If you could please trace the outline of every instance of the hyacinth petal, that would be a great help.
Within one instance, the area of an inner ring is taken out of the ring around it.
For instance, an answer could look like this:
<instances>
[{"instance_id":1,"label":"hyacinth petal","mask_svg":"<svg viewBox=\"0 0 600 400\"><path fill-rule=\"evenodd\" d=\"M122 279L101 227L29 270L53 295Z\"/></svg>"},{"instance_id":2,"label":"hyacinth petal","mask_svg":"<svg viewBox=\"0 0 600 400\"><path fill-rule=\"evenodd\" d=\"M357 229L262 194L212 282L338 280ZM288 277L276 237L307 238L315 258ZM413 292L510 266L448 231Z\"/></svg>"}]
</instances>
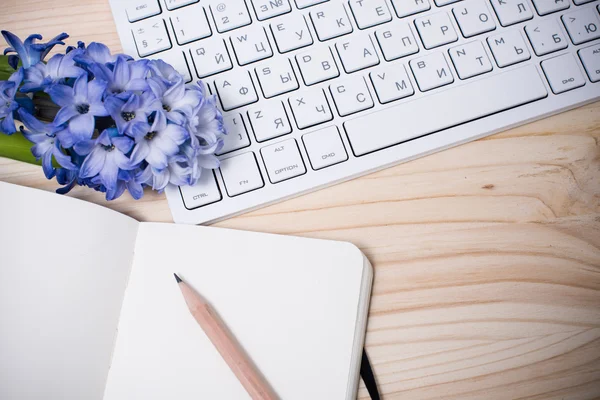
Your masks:
<instances>
[{"instance_id":1,"label":"hyacinth petal","mask_svg":"<svg viewBox=\"0 0 600 400\"><path fill-rule=\"evenodd\" d=\"M126 183L127 188L131 195L135 200L138 200L142 198L144 193L142 185L136 182L132 179Z\"/></svg>"},{"instance_id":2,"label":"hyacinth petal","mask_svg":"<svg viewBox=\"0 0 600 400\"><path fill-rule=\"evenodd\" d=\"M113 200L119 197L124 193L126 186L124 182L122 181L117 180L116 184L114 188L108 188L106 192L106 200L109 201Z\"/></svg>"},{"instance_id":3,"label":"hyacinth petal","mask_svg":"<svg viewBox=\"0 0 600 400\"><path fill-rule=\"evenodd\" d=\"M45 133L49 132L47 125L46 125L40 121L32 115L22 109L19 109L18 114L19 114L19 118L24 125L28 129L34 133Z\"/></svg>"},{"instance_id":4,"label":"hyacinth petal","mask_svg":"<svg viewBox=\"0 0 600 400\"><path fill-rule=\"evenodd\" d=\"M21 57L25 57L27 51L23 43L17 36L6 30L2 30L1 33L5 40L9 45L12 49L6 49L4 55L10 50L17 52ZM26 68L24 64L25 69L31 65L28 65ZM22 61L25 63L25 60Z\"/></svg>"},{"instance_id":5,"label":"hyacinth petal","mask_svg":"<svg viewBox=\"0 0 600 400\"><path fill-rule=\"evenodd\" d=\"M15 133L16 129L13 114L11 111L0 123L0 131L6 134L11 135Z\"/></svg>"},{"instance_id":6,"label":"hyacinth petal","mask_svg":"<svg viewBox=\"0 0 600 400\"><path fill-rule=\"evenodd\" d=\"M162 190L166 187L169 182L170 172L168 168L167 168L160 170L153 168L153 173L154 177L153 184L153 189L158 191Z\"/></svg>"},{"instance_id":7,"label":"hyacinth petal","mask_svg":"<svg viewBox=\"0 0 600 400\"><path fill-rule=\"evenodd\" d=\"M73 88L74 97L80 101L87 100L88 98L88 78L87 74L78 77L75 82Z\"/></svg>"},{"instance_id":8,"label":"hyacinth petal","mask_svg":"<svg viewBox=\"0 0 600 400\"><path fill-rule=\"evenodd\" d=\"M144 91L148 89L148 84L145 79L131 79L126 86L127 91Z\"/></svg>"},{"instance_id":9,"label":"hyacinth petal","mask_svg":"<svg viewBox=\"0 0 600 400\"><path fill-rule=\"evenodd\" d=\"M167 131L163 132L152 140L152 147L158 150L164 154L169 157L175 155L179 150L179 145L169 137Z\"/></svg>"},{"instance_id":10,"label":"hyacinth petal","mask_svg":"<svg viewBox=\"0 0 600 400\"><path fill-rule=\"evenodd\" d=\"M130 170L135 168L135 166L131 166L130 159L121 152L119 151L114 151L112 155L112 160L115 164L118 167L124 170Z\"/></svg>"},{"instance_id":11,"label":"hyacinth petal","mask_svg":"<svg viewBox=\"0 0 600 400\"><path fill-rule=\"evenodd\" d=\"M42 165L43 171L47 179L52 179L54 176L56 171L55 170L52 164L52 151L48 151L43 154L42 159Z\"/></svg>"},{"instance_id":12,"label":"hyacinth petal","mask_svg":"<svg viewBox=\"0 0 600 400\"><path fill-rule=\"evenodd\" d=\"M86 54L94 61L98 63L105 64L111 60L111 54L109 48L105 45L101 43L93 42L87 46L86 50Z\"/></svg>"},{"instance_id":13,"label":"hyacinth petal","mask_svg":"<svg viewBox=\"0 0 600 400\"><path fill-rule=\"evenodd\" d=\"M45 47L41 54L41 59L43 60L55 45L59 44L64 45L64 44L63 40L68 39L69 35L63 32L52 39L47 43L43 46ZM40 35L40 39L41 41L41 37Z\"/></svg>"},{"instance_id":14,"label":"hyacinth petal","mask_svg":"<svg viewBox=\"0 0 600 400\"><path fill-rule=\"evenodd\" d=\"M93 115L89 113L85 114L80 114L70 119L69 124L69 131L79 137L86 138L91 138L95 127L95 120Z\"/></svg>"},{"instance_id":15,"label":"hyacinth petal","mask_svg":"<svg viewBox=\"0 0 600 400\"><path fill-rule=\"evenodd\" d=\"M203 155L198 157L198 163L202 168L209 169L215 169L219 168L220 164L219 159L215 156L211 154L209 155Z\"/></svg>"},{"instance_id":16,"label":"hyacinth petal","mask_svg":"<svg viewBox=\"0 0 600 400\"><path fill-rule=\"evenodd\" d=\"M125 103L124 101L116 97L112 96L108 96L105 100L104 102L104 106L110 115L116 120L116 116L120 113L120 111Z\"/></svg>"},{"instance_id":17,"label":"hyacinth petal","mask_svg":"<svg viewBox=\"0 0 600 400\"><path fill-rule=\"evenodd\" d=\"M102 183L106 186L107 190L114 190L116 187L118 175L119 167L115 161L116 155L123 155L117 151L112 151L110 152L105 152L106 158L103 168L98 173Z\"/></svg>"},{"instance_id":18,"label":"hyacinth petal","mask_svg":"<svg viewBox=\"0 0 600 400\"><path fill-rule=\"evenodd\" d=\"M130 79L130 75L129 71L128 62L123 58L118 58L115 64L113 74L115 84L119 87L124 88Z\"/></svg>"},{"instance_id":19,"label":"hyacinth petal","mask_svg":"<svg viewBox=\"0 0 600 400\"><path fill-rule=\"evenodd\" d=\"M112 140L112 144L123 153L127 153L130 151L134 144L133 140L127 137L123 136L119 136L117 137L113 137Z\"/></svg>"},{"instance_id":20,"label":"hyacinth petal","mask_svg":"<svg viewBox=\"0 0 600 400\"><path fill-rule=\"evenodd\" d=\"M87 97L90 103L96 103L101 102L103 96L105 92L107 84L101 80L95 79L87 84L88 93Z\"/></svg>"},{"instance_id":21,"label":"hyacinth petal","mask_svg":"<svg viewBox=\"0 0 600 400\"><path fill-rule=\"evenodd\" d=\"M64 168L66 168L72 170L76 170L77 166L71 162L71 157L65 154L61 151L59 146L58 141L55 141L54 148L52 151L52 153L57 162Z\"/></svg>"},{"instance_id":22,"label":"hyacinth petal","mask_svg":"<svg viewBox=\"0 0 600 400\"><path fill-rule=\"evenodd\" d=\"M100 146L95 146L94 148L88 155L83 162L79 174L81 178L86 178L96 176L104 167L107 152Z\"/></svg>"},{"instance_id":23,"label":"hyacinth petal","mask_svg":"<svg viewBox=\"0 0 600 400\"><path fill-rule=\"evenodd\" d=\"M65 107L61 108L55 117L54 121L54 125L59 126L67 122L72 118L80 114L76 111L75 107L70 105Z\"/></svg>"},{"instance_id":24,"label":"hyacinth petal","mask_svg":"<svg viewBox=\"0 0 600 400\"><path fill-rule=\"evenodd\" d=\"M91 152L94 147L94 141L92 140L83 140L78 142L73 145L73 148L78 155L82 155L83 156L87 155Z\"/></svg>"},{"instance_id":25,"label":"hyacinth petal","mask_svg":"<svg viewBox=\"0 0 600 400\"><path fill-rule=\"evenodd\" d=\"M166 155L161 151L155 147L150 147L150 150L145 159L149 164L155 168L162 169L166 167L168 163L168 159Z\"/></svg>"},{"instance_id":26,"label":"hyacinth petal","mask_svg":"<svg viewBox=\"0 0 600 400\"><path fill-rule=\"evenodd\" d=\"M108 111L106 109L103 103L99 102L95 103L93 103L89 104L89 113L92 115L100 117L108 116L110 115Z\"/></svg>"},{"instance_id":27,"label":"hyacinth petal","mask_svg":"<svg viewBox=\"0 0 600 400\"><path fill-rule=\"evenodd\" d=\"M135 146L133 151L130 157L130 164L136 166L140 163L147 157L150 151L150 147L146 141L142 140Z\"/></svg>"},{"instance_id":28,"label":"hyacinth petal","mask_svg":"<svg viewBox=\"0 0 600 400\"><path fill-rule=\"evenodd\" d=\"M51 86L48 90L48 93L53 101L53 102L62 107L65 107L74 103L73 89L71 87L60 84Z\"/></svg>"}]
</instances>

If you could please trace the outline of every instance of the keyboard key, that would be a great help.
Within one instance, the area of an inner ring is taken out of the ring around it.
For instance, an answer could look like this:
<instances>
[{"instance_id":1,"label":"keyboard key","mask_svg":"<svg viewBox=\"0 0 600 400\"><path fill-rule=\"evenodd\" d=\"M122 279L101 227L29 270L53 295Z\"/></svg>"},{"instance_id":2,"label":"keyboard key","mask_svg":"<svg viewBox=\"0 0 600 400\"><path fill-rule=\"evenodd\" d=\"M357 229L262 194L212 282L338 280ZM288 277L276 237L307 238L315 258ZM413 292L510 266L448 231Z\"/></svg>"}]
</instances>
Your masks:
<instances>
[{"instance_id":1,"label":"keyboard key","mask_svg":"<svg viewBox=\"0 0 600 400\"><path fill-rule=\"evenodd\" d=\"M263 20L287 13L291 11L289 0L252 0L253 7L257 16L258 20Z\"/></svg>"},{"instance_id":2,"label":"keyboard key","mask_svg":"<svg viewBox=\"0 0 600 400\"><path fill-rule=\"evenodd\" d=\"M247 113L257 141L260 142L284 135L292 132L292 128L283 105L279 100L275 102L264 102L249 109Z\"/></svg>"},{"instance_id":3,"label":"keyboard key","mask_svg":"<svg viewBox=\"0 0 600 400\"><path fill-rule=\"evenodd\" d=\"M183 75L186 83L191 82L192 78L187 61L186 60L185 55L182 51L177 49L173 49L173 50L159 54L161 55L157 57L161 59L175 68L179 73Z\"/></svg>"},{"instance_id":4,"label":"keyboard key","mask_svg":"<svg viewBox=\"0 0 600 400\"><path fill-rule=\"evenodd\" d=\"M258 97L253 84L249 73L234 71L223 75L221 75L214 80L214 85L224 110L227 111L258 101Z\"/></svg>"},{"instance_id":5,"label":"keyboard key","mask_svg":"<svg viewBox=\"0 0 600 400\"><path fill-rule=\"evenodd\" d=\"M219 38L204 39L189 50L198 76L202 78L221 72L231 69L233 66L227 49L223 40Z\"/></svg>"},{"instance_id":6,"label":"keyboard key","mask_svg":"<svg viewBox=\"0 0 600 400\"><path fill-rule=\"evenodd\" d=\"M480 41L476 41L457 46L450 49L449 52L460 79L466 79L488 72L492 70L492 66L483 46Z\"/></svg>"},{"instance_id":7,"label":"keyboard key","mask_svg":"<svg viewBox=\"0 0 600 400\"><path fill-rule=\"evenodd\" d=\"M295 13L277 19L276 22L269 24L278 49L280 53L283 53L301 48L313 44L313 40L303 15Z\"/></svg>"},{"instance_id":8,"label":"keyboard key","mask_svg":"<svg viewBox=\"0 0 600 400\"><path fill-rule=\"evenodd\" d=\"M125 10L128 17L129 22L134 22L153 16L160 14L161 10L157 0L153 0L145 1L141 0L135 1L136 0L126 3Z\"/></svg>"},{"instance_id":9,"label":"keyboard key","mask_svg":"<svg viewBox=\"0 0 600 400\"><path fill-rule=\"evenodd\" d=\"M495 11L502 26L507 26L533 18L533 14L526 0L490 0Z\"/></svg>"},{"instance_id":10,"label":"keyboard key","mask_svg":"<svg viewBox=\"0 0 600 400\"><path fill-rule=\"evenodd\" d=\"M344 124L354 155L359 156L412 139L435 132L541 99L547 96L547 92L535 65L528 65L520 68L514 69L445 90L391 107L348 120ZM423 118L432 115L432 110L435 110L435 118ZM444 132L435 134L444 135Z\"/></svg>"},{"instance_id":11,"label":"keyboard key","mask_svg":"<svg viewBox=\"0 0 600 400\"><path fill-rule=\"evenodd\" d=\"M151 20L146 20L132 25L132 31L137 49L140 57L145 57L171 48L171 44L164 21L161 19L153 19Z\"/></svg>"},{"instance_id":12,"label":"keyboard key","mask_svg":"<svg viewBox=\"0 0 600 400\"><path fill-rule=\"evenodd\" d=\"M376 92L379 102L383 104L413 95L414 94L414 90L407 73L404 65L391 65L382 67L370 73L370 77Z\"/></svg>"},{"instance_id":13,"label":"keyboard key","mask_svg":"<svg viewBox=\"0 0 600 400\"><path fill-rule=\"evenodd\" d=\"M600 43L594 45L580 50L579 55L590 80L593 82L597 82L600 81Z\"/></svg>"},{"instance_id":14,"label":"keyboard key","mask_svg":"<svg viewBox=\"0 0 600 400\"><path fill-rule=\"evenodd\" d=\"M337 109L340 116L345 116L371 108L375 105L374 104L365 81L363 77L357 76L355 77L337 81L329 87Z\"/></svg>"},{"instance_id":15,"label":"keyboard key","mask_svg":"<svg viewBox=\"0 0 600 400\"><path fill-rule=\"evenodd\" d=\"M171 14L171 22L178 44L183 45L203 38L208 37L212 34L204 9L199 3L194 5L172 13Z\"/></svg>"},{"instance_id":16,"label":"keyboard key","mask_svg":"<svg viewBox=\"0 0 600 400\"><path fill-rule=\"evenodd\" d=\"M379 64L379 59L369 35L365 34L359 36L357 34L349 40L342 40L335 44L344 69L347 73L351 73L375 65Z\"/></svg>"},{"instance_id":17,"label":"keyboard key","mask_svg":"<svg viewBox=\"0 0 600 400\"><path fill-rule=\"evenodd\" d=\"M290 139L285 141L262 148L261 152L269 178L272 183L277 183L307 173L295 139Z\"/></svg>"},{"instance_id":18,"label":"keyboard key","mask_svg":"<svg viewBox=\"0 0 600 400\"><path fill-rule=\"evenodd\" d=\"M386 61L390 61L419 52L419 48L408 23L401 21L395 21L395 22L385 27L386 28L375 32L377 40L381 48L384 57Z\"/></svg>"},{"instance_id":19,"label":"keyboard key","mask_svg":"<svg viewBox=\"0 0 600 400\"><path fill-rule=\"evenodd\" d=\"M264 184L255 156L253 152L246 153L221 160L220 169L227 193L231 197L261 188Z\"/></svg>"},{"instance_id":20,"label":"keyboard key","mask_svg":"<svg viewBox=\"0 0 600 400\"><path fill-rule=\"evenodd\" d=\"M296 55L296 60L299 66L302 77L306 85L312 85L339 76L339 71L334 60L332 53L328 47L318 47Z\"/></svg>"},{"instance_id":21,"label":"keyboard key","mask_svg":"<svg viewBox=\"0 0 600 400\"><path fill-rule=\"evenodd\" d=\"M348 157L339 133L337 126L331 126L317 131L305 134L302 138L309 158L310 163L313 169L317 170L346 161Z\"/></svg>"},{"instance_id":22,"label":"keyboard key","mask_svg":"<svg viewBox=\"0 0 600 400\"><path fill-rule=\"evenodd\" d=\"M401 18L429 10L431 7L429 0L392 0L392 3L398 17Z\"/></svg>"},{"instance_id":23,"label":"keyboard key","mask_svg":"<svg viewBox=\"0 0 600 400\"><path fill-rule=\"evenodd\" d=\"M410 65L417 82L419 89L424 92L432 89L452 83L454 80L443 53L439 52L432 52L427 55L411 60Z\"/></svg>"},{"instance_id":24,"label":"keyboard key","mask_svg":"<svg viewBox=\"0 0 600 400\"><path fill-rule=\"evenodd\" d=\"M598 14L584 9L578 9L578 10L565 14L561 17L563 22L572 41L576 45L600 38L600 18Z\"/></svg>"},{"instance_id":25,"label":"keyboard key","mask_svg":"<svg viewBox=\"0 0 600 400\"><path fill-rule=\"evenodd\" d=\"M426 49L430 49L459 40L454 28L446 12L438 12L424 17L415 19L415 25Z\"/></svg>"},{"instance_id":26,"label":"keyboard key","mask_svg":"<svg viewBox=\"0 0 600 400\"><path fill-rule=\"evenodd\" d=\"M299 129L303 129L329 121L333 119L333 116L324 93L321 89L313 89L297 92L289 98L289 103L297 125Z\"/></svg>"},{"instance_id":27,"label":"keyboard key","mask_svg":"<svg viewBox=\"0 0 600 400\"><path fill-rule=\"evenodd\" d=\"M200 0L165 0L166 5L168 10L174 10L181 7L198 2Z\"/></svg>"},{"instance_id":28,"label":"keyboard key","mask_svg":"<svg viewBox=\"0 0 600 400\"><path fill-rule=\"evenodd\" d=\"M238 31L230 37L231 42L238 61L239 65L246 65L272 56L273 53L265 32L264 28L257 25L255 25Z\"/></svg>"},{"instance_id":29,"label":"keyboard key","mask_svg":"<svg viewBox=\"0 0 600 400\"><path fill-rule=\"evenodd\" d=\"M525 27L525 31L528 37L536 55L541 56L556 51L567 48L567 42L562 34L559 24L553 19L545 19L543 20L539 20L534 24L530 24Z\"/></svg>"},{"instance_id":30,"label":"keyboard key","mask_svg":"<svg viewBox=\"0 0 600 400\"><path fill-rule=\"evenodd\" d=\"M585 85L585 80L581 73L575 57L571 54L564 54L566 55L559 56L542 61L541 66L554 94L559 94Z\"/></svg>"},{"instance_id":31,"label":"keyboard key","mask_svg":"<svg viewBox=\"0 0 600 400\"><path fill-rule=\"evenodd\" d=\"M275 58L255 69L264 97L268 98L297 89L299 86L296 76L289 60L285 58Z\"/></svg>"},{"instance_id":32,"label":"keyboard key","mask_svg":"<svg viewBox=\"0 0 600 400\"><path fill-rule=\"evenodd\" d=\"M566 9L568 9L570 6L569 0L532 0L537 13L541 16Z\"/></svg>"},{"instance_id":33,"label":"keyboard key","mask_svg":"<svg viewBox=\"0 0 600 400\"><path fill-rule=\"evenodd\" d=\"M362 0L350 0L349 4L357 25L360 29L364 29L391 21L392 16L385 0L372 0L368 1Z\"/></svg>"},{"instance_id":34,"label":"keyboard key","mask_svg":"<svg viewBox=\"0 0 600 400\"><path fill-rule=\"evenodd\" d=\"M318 4L329 1L330 0L295 0L297 8L301 9L304 8Z\"/></svg>"},{"instance_id":35,"label":"keyboard key","mask_svg":"<svg viewBox=\"0 0 600 400\"><path fill-rule=\"evenodd\" d=\"M505 31L500 34L492 36L487 39L488 44L499 67L504 67L518 63L530 59L531 56L520 31L515 29Z\"/></svg>"},{"instance_id":36,"label":"keyboard key","mask_svg":"<svg viewBox=\"0 0 600 400\"><path fill-rule=\"evenodd\" d=\"M222 33L247 25L251 24L251 18L250 16L244 0L227 0L211 6L211 10L215 23L218 32Z\"/></svg>"},{"instance_id":37,"label":"keyboard key","mask_svg":"<svg viewBox=\"0 0 600 400\"><path fill-rule=\"evenodd\" d=\"M180 186L179 188L185 207L190 210L193 209L220 201L222 198L221 193L218 187L213 171L209 170L203 170L199 180L195 186Z\"/></svg>"},{"instance_id":38,"label":"keyboard key","mask_svg":"<svg viewBox=\"0 0 600 400\"><path fill-rule=\"evenodd\" d=\"M342 2L329 2L314 8L309 13L319 40L323 41L347 34L353 31L352 27Z\"/></svg>"},{"instance_id":39,"label":"keyboard key","mask_svg":"<svg viewBox=\"0 0 600 400\"><path fill-rule=\"evenodd\" d=\"M461 0L435 0L435 4L439 7L440 7L460 1Z\"/></svg>"},{"instance_id":40,"label":"keyboard key","mask_svg":"<svg viewBox=\"0 0 600 400\"><path fill-rule=\"evenodd\" d=\"M220 151L216 155L220 155L246 147L250 145L250 142L246 127L241 114L237 113L225 114L223 117L223 124L227 133L224 137L224 144Z\"/></svg>"},{"instance_id":41,"label":"keyboard key","mask_svg":"<svg viewBox=\"0 0 600 400\"><path fill-rule=\"evenodd\" d=\"M573 0L574 4L577 5L582 5L593 1L595 0Z\"/></svg>"},{"instance_id":42,"label":"keyboard key","mask_svg":"<svg viewBox=\"0 0 600 400\"><path fill-rule=\"evenodd\" d=\"M496 29L496 25L486 4L483 0L468 0L460 3L455 7L453 8L453 12L463 36L467 38Z\"/></svg>"}]
</instances>

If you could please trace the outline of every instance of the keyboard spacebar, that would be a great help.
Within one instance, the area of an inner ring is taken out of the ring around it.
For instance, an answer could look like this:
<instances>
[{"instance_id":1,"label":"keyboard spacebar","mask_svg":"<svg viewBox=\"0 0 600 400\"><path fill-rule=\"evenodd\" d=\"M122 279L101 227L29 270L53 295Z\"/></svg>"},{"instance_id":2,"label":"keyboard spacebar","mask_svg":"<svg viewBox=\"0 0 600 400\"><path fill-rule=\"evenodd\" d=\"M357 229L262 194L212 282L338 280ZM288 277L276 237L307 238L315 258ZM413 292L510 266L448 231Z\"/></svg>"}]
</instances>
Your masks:
<instances>
[{"instance_id":1,"label":"keyboard spacebar","mask_svg":"<svg viewBox=\"0 0 600 400\"><path fill-rule=\"evenodd\" d=\"M547 97L547 91L535 66L530 65L452 88L392 107L346 121L344 126L355 155L360 156L396 144L445 129L534 101Z\"/></svg>"}]
</instances>

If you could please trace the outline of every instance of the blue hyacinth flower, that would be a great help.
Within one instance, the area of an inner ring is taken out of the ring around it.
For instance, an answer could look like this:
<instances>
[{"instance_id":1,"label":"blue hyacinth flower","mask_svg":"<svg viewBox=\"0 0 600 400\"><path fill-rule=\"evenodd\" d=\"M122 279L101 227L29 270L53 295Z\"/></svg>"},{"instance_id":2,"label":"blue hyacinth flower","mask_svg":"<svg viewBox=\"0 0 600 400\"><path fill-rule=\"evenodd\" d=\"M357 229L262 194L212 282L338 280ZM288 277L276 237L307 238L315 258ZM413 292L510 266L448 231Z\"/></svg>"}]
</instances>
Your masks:
<instances>
[{"instance_id":1,"label":"blue hyacinth flower","mask_svg":"<svg viewBox=\"0 0 600 400\"><path fill-rule=\"evenodd\" d=\"M50 58L47 63L38 63L25 71L25 76L24 83L20 90L21 92L26 93L46 90L50 86L57 83L64 83L65 78L76 78L86 73L83 69L75 65L74 58L80 50L75 50L65 55L57 54Z\"/></svg>"},{"instance_id":2,"label":"blue hyacinth flower","mask_svg":"<svg viewBox=\"0 0 600 400\"><path fill-rule=\"evenodd\" d=\"M114 96L108 96L105 100L104 104L111 117L113 118L120 133L133 137L137 139L144 136L149 132L150 126L148 123L148 118L152 113L157 111L162 108L160 101L150 92L146 92L141 95L131 94L127 100Z\"/></svg>"},{"instance_id":3,"label":"blue hyacinth flower","mask_svg":"<svg viewBox=\"0 0 600 400\"><path fill-rule=\"evenodd\" d=\"M32 154L38 159L42 159L43 172L49 180L55 175L56 171L52 163L54 158L62 167L72 170L78 170L77 166L72 162L70 156L63 152L59 141L57 137L57 132L62 128L58 128L51 124L46 124L40 121L30 114L22 109L19 109L19 118L28 130L22 129L23 135L35 145L31 149Z\"/></svg>"},{"instance_id":4,"label":"blue hyacinth flower","mask_svg":"<svg viewBox=\"0 0 600 400\"><path fill-rule=\"evenodd\" d=\"M111 69L109 65L97 63L91 64L89 68L96 78L107 82L107 93L118 95L124 92L137 91L143 91L147 89L146 79L149 69L148 64L149 60L141 60L133 61L123 56L118 56L116 61Z\"/></svg>"},{"instance_id":5,"label":"blue hyacinth flower","mask_svg":"<svg viewBox=\"0 0 600 400\"><path fill-rule=\"evenodd\" d=\"M36 40L43 40L42 36L38 34L31 35L23 42L15 35L10 32L2 30L1 32L5 40L11 47L4 50L4 54L12 53L16 52L18 56L12 55L9 58L9 62L14 69L17 69L17 65L19 60L21 61L23 68L27 69L43 60L55 45L59 44L64 45L63 39L64 40L69 37L66 33L62 33L46 43L36 43Z\"/></svg>"},{"instance_id":6,"label":"blue hyacinth flower","mask_svg":"<svg viewBox=\"0 0 600 400\"><path fill-rule=\"evenodd\" d=\"M74 142L91 139L93 133L95 128L95 117L108 116L108 112L103 104L102 100L106 87L106 83L99 80L95 80L88 82L88 76L85 74L78 77L73 87L60 84L53 85L48 91L48 93L54 102L62 107L57 114L54 121L55 125L59 125L68 124L68 129L71 134L75 136Z\"/></svg>"},{"instance_id":7,"label":"blue hyacinth flower","mask_svg":"<svg viewBox=\"0 0 600 400\"><path fill-rule=\"evenodd\" d=\"M156 113L155 118L149 132L136 140L136 144L131 156L131 164L136 165L144 160L153 167L157 169L162 169L167 167L169 158L179 152L179 148L189 137L187 130L182 126L175 124L168 124L165 116L161 113Z\"/></svg>"},{"instance_id":8,"label":"blue hyacinth flower","mask_svg":"<svg viewBox=\"0 0 600 400\"><path fill-rule=\"evenodd\" d=\"M0 131L6 134L10 135L16 132L16 130L14 119L16 111L23 107L32 113L33 109L33 104L29 98L25 97L19 98L15 97L17 93L17 90L24 76L24 70L20 69L13 73L7 81L0 81Z\"/></svg>"},{"instance_id":9,"label":"blue hyacinth flower","mask_svg":"<svg viewBox=\"0 0 600 400\"><path fill-rule=\"evenodd\" d=\"M94 147L82 163L79 175L80 178L93 178L97 176L99 181L106 189L107 197L115 197L118 190L117 183L120 170L129 170L133 169L126 154L130 151L134 144L133 140L125 136L121 136L116 128L110 128L103 131L95 141Z\"/></svg>"}]
</instances>

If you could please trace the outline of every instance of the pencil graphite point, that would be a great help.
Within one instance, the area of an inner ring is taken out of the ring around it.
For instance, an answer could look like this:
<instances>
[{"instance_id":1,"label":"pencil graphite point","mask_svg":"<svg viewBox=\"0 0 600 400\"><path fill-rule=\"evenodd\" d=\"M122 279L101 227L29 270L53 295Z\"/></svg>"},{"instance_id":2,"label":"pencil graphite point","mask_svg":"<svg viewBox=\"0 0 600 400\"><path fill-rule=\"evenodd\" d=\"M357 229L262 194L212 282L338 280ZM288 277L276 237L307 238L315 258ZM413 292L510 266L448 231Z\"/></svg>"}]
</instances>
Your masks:
<instances>
[{"instance_id":1,"label":"pencil graphite point","mask_svg":"<svg viewBox=\"0 0 600 400\"><path fill-rule=\"evenodd\" d=\"M182 282L182 280L178 275L174 273L175 274L173 274L177 282L178 283Z\"/></svg>"}]
</instances>

